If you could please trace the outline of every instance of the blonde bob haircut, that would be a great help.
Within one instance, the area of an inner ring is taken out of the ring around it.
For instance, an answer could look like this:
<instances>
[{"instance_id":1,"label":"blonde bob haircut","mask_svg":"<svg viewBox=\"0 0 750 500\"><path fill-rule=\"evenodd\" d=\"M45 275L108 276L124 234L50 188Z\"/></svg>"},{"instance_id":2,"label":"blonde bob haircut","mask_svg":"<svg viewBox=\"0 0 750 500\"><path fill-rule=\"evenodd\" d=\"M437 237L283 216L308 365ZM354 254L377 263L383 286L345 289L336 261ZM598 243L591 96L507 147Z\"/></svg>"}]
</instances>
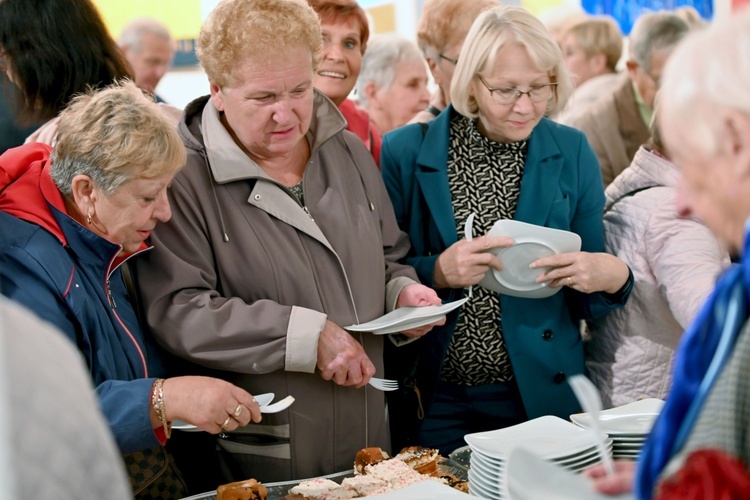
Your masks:
<instances>
[{"instance_id":1,"label":"blonde bob haircut","mask_svg":"<svg viewBox=\"0 0 750 500\"><path fill-rule=\"evenodd\" d=\"M589 59L598 54L605 54L607 68L612 72L616 72L616 66L622 54L623 37L617 22L609 16L599 16L582 20L567 27L562 36L571 36Z\"/></svg>"},{"instance_id":2,"label":"blonde bob haircut","mask_svg":"<svg viewBox=\"0 0 750 500\"><path fill-rule=\"evenodd\" d=\"M124 184L136 178L153 178L177 172L186 162L185 148L177 132L175 124L158 105L131 81L126 80L103 88L76 96L60 114L57 138L51 157L50 175L64 197L72 198L72 180L76 175L85 174L108 196Z\"/></svg>"},{"instance_id":3,"label":"blonde bob haircut","mask_svg":"<svg viewBox=\"0 0 750 500\"><path fill-rule=\"evenodd\" d=\"M507 44L519 44L525 48L534 64L540 71L548 73L551 82L558 84L547 107L547 114L554 114L563 109L574 88L568 72L564 65L561 51L544 26L538 19L523 8L512 6L499 6L482 12L472 26L463 45L451 85L451 100L454 107L461 114L474 119L478 117L478 105L473 93L478 76L491 67L498 52Z\"/></svg>"},{"instance_id":4,"label":"blonde bob haircut","mask_svg":"<svg viewBox=\"0 0 750 500\"><path fill-rule=\"evenodd\" d=\"M250 58L265 63L275 62L286 49L306 49L310 51L313 72L317 67L322 47L322 34L318 16L311 6L304 0L222 0L209 15L201 28L196 45L196 54L211 83L223 88L233 81L233 73L239 64Z\"/></svg>"}]
</instances>

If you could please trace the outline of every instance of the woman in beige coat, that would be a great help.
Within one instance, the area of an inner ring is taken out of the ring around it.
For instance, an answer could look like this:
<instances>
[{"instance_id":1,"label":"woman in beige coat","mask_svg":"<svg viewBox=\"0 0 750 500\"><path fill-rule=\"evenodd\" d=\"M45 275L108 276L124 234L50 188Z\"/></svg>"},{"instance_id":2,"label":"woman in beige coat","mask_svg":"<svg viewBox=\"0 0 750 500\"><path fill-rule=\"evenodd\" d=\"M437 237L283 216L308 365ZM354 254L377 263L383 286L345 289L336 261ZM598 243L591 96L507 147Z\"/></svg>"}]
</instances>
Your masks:
<instances>
[{"instance_id":1,"label":"woman in beige coat","mask_svg":"<svg viewBox=\"0 0 750 500\"><path fill-rule=\"evenodd\" d=\"M249 425L218 440L228 479L254 477L264 482L309 477L349 469L357 451L365 446L388 446L384 395L366 384L373 375L382 376L383 337L366 334L351 335L341 328L373 319L396 307L440 304L436 292L418 283L413 268L396 263L409 249L407 237L398 228L387 193L371 155L357 137L345 131L346 123L333 102L312 88L321 42L320 26L315 13L303 0L223 0L208 18L197 41L198 56L210 80L211 96L197 99L187 107L180 131L189 153L186 166L175 179L171 191L173 220L154 234L155 253L138 269L148 320L155 336L172 352L198 366L218 370L218 375L243 387L297 398L290 410L266 417L261 425ZM429 326L402 333L420 337Z\"/></svg>"}]
</instances>

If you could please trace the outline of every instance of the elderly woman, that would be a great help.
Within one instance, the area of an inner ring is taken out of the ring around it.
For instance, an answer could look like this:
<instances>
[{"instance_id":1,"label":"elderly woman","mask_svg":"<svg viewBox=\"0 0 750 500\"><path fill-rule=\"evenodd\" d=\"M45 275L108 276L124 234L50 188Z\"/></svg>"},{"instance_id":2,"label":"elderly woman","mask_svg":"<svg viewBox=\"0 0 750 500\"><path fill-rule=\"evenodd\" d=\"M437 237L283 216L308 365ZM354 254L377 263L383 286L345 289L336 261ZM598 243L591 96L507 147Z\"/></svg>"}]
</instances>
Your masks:
<instances>
[{"instance_id":1,"label":"elderly woman","mask_svg":"<svg viewBox=\"0 0 750 500\"><path fill-rule=\"evenodd\" d=\"M223 0L208 17L197 40L197 54L209 78L211 94L189 104L180 131L189 153L186 167L176 175L170 194L175 216L153 234L158 249L139 265L139 273L160 278L140 281L149 322L156 336L174 353L200 367L219 370L218 375L249 390L294 396L297 402L287 411L264 418L264 425L251 425L217 440L226 469L238 480L249 476L268 481L315 476L350 469L356 452L366 446L388 447L383 394L366 385L375 372L382 375L383 337L369 334L351 335L341 327L371 320L396 307L441 303L434 291L418 283L413 268L397 263L409 251L407 236L399 230L383 183L368 151L354 135L346 131L346 123L328 98L313 89L322 37L316 12L303 0ZM430 326L404 333L415 337L426 333Z\"/></svg>"},{"instance_id":2,"label":"elderly woman","mask_svg":"<svg viewBox=\"0 0 750 500\"><path fill-rule=\"evenodd\" d=\"M599 387L605 407L619 406L645 398L665 398L671 385L674 351L684 330L693 320L722 270L729 265L729 257L710 230L701 222L692 218L684 218L674 210L681 169L667 158L655 112L649 143L640 148L629 168L625 169L605 191L607 197L604 220L606 240L604 249L625 261L633 270L635 282L631 298L625 307L590 323L591 339L587 346L587 366L591 379Z\"/></svg>"},{"instance_id":3,"label":"elderly woman","mask_svg":"<svg viewBox=\"0 0 750 500\"><path fill-rule=\"evenodd\" d=\"M415 43L398 35L381 35L372 39L362 60L362 68L356 87L361 105L368 111L370 118L383 134L405 124L419 112L425 109L429 103L430 96L427 88L428 78L424 59Z\"/></svg>"},{"instance_id":4,"label":"elderly woman","mask_svg":"<svg viewBox=\"0 0 750 500\"><path fill-rule=\"evenodd\" d=\"M157 378L164 369L153 344L141 332L123 280L123 266L131 257L148 249L144 242L157 223L167 221L171 214L165 191L185 159L184 148L171 122L134 84L130 83L75 98L61 115L56 147L33 143L7 151L0 159L0 286L4 295L21 302L58 328L78 346L88 364L105 415L122 453L151 449L156 460L166 460L162 446L170 435L170 422L180 418L206 431L216 433L260 420L259 408L249 393L222 380L200 377ZM138 477L130 477L137 494L152 495L154 490L139 491ZM175 498L185 492L177 488L173 493ZM13 76L13 59L9 67Z\"/></svg>"},{"instance_id":5,"label":"elderly woman","mask_svg":"<svg viewBox=\"0 0 750 500\"><path fill-rule=\"evenodd\" d=\"M750 494L750 442L747 438L750 425L750 313L747 305L750 294L750 227L750 96L747 91L750 84L750 10L718 21L705 29L695 32L679 45L665 67L659 102L659 123L669 155L682 170L674 208L682 217L696 217L703 221L738 260L719 280L697 317L684 334L675 357L674 384L639 459L634 483L635 465L631 462L620 462L618 475L606 476L602 468L591 471L599 491L618 493L635 488L637 498L747 498Z\"/></svg>"},{"instance_id":6,"label":"elderly woman","mask_svg":"<svg viewBox=\"0 0 750 500\"><path fill-rule=\"evenodd\" d=\"M424 4L417 28L418 45L423 52L434 80L438 87L432 96L428 107L413 117L411 122L427 122L436 117L450 102L450 90L451 80L458 60L458 56L465 38L472 24L481 11L500 4L499 0L426 0Z\"/></svg>"},{"instance_id":7,"label":"elderly woman","mask_svg":"<svg viewBox=\"0 0 750 500\"><path fill-rule=\"evenodd\" d=\"M563 107L572 87L558 47L538 19L520 7L497 6L480 14L463 45L451 87L452 105L425 128L413 124L387 135L383 150L383 174L401 228L409 234L413 247L405 261L415 267L421 281L434 287L444 299L455 300L463 297L465 288L477 284L489 270L502 270L503 262L486 250L513 245L512 239L501 236L459 240L458 233L472 212L477 235L486 234L498 219L509 219L577 233L582 239L582 251L539 258L531 267L543 269L536 281L566 289L545 299L513 298L477 286L460 313L438 331L398 352L387 352L388 369L407 387L416 385L418 391L397 393L390 407L404 413L392 419L394 434L427 446L438 447L444 454L461 445L466 433L504 427L549 413L566 418L580 407L565 381L567 376L584 372L583 348L579 332L579 320L601 315L623 304L633 283L627 265L616 257L603 253L602 215L604 195L596 159L584 136L579 131L552 123L543 115ZM418 412L427 413L418 427Z\"/></svg>"},{"instance_id":8,"label":"elderly woman","mask_svg":"<svg viewBox=\"0 0 750 500\"><path fill-rule=\"evenodd\" d=\"M572 95L564 111L555 117L556 121L566 124L586 112L586 108L603 95L611 94L615 91L619 78L616 67L622 53L623 39L619 26L615 20L607 15L598 17L588 17L567 27L562 35L561 47L567 69L571 73L576 89Z\"/></svg>"},{"instance_id":9,"label":"elderly woman","mask_svg":"<svg viewBox=\"0 0 750 500\"><path fill-rule=\"evenodd\" d=\"M355 0L307 0L320 17L323 39L319 64L314 77L314 86L334 102L346 119L348 130L356 134L363 142L379 165L381 142L381 133L371 121L368 113L348 97L354 88L359 75L370 32L368 20L365 12Z\"/></svg>"}]
</instances>

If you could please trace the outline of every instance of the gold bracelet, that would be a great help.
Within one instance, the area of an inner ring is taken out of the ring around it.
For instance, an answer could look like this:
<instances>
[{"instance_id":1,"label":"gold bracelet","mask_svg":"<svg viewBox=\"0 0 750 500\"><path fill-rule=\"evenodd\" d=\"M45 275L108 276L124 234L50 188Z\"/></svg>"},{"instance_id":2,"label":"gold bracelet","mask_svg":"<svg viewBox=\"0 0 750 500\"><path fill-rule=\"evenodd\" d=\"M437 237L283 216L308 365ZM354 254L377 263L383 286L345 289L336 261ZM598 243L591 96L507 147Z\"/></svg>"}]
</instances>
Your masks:
<instances>
[{"instance_id":1,"label":"gold bracelet","mask_svg":"<svg viewBox=\"0 0 750 500\"><path fill-rule=\"evenodd\" d=\"M154 384L152 392L151 403L158 418L162 425L165 435L168 440L171 436L171 422L167 421L164 407L163 388L164 379L157 379Z\"/></svg>"}]
</instances>

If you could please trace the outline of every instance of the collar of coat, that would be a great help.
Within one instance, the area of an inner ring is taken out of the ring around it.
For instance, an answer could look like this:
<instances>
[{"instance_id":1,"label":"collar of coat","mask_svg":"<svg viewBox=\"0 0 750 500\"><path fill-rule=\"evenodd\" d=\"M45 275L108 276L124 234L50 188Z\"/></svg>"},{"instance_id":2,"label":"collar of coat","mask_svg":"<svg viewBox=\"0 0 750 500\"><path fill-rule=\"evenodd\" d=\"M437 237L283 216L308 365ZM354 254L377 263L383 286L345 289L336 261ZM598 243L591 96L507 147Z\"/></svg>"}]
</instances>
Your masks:
<instances>
[{"instance_id":1,"label":"collar of coat","mask_svg":"<svg viewBox=\"0 0 750 500\"><path fill-rule=\"evenodd\" d=\"M220 114L209 98L202 112L202 134L206 152L213 177L218 184L222 184L244 179L255 178L269 178L267 174L251 159L244 152L235 142L220 120ZM318 148L330 138L346 129L347 123L345 119L338 109L328 98L318 91L314 89L313 113L310 127L306 135L311 147L311 156L313 156Z\"/></svg>"}]
</instances>

